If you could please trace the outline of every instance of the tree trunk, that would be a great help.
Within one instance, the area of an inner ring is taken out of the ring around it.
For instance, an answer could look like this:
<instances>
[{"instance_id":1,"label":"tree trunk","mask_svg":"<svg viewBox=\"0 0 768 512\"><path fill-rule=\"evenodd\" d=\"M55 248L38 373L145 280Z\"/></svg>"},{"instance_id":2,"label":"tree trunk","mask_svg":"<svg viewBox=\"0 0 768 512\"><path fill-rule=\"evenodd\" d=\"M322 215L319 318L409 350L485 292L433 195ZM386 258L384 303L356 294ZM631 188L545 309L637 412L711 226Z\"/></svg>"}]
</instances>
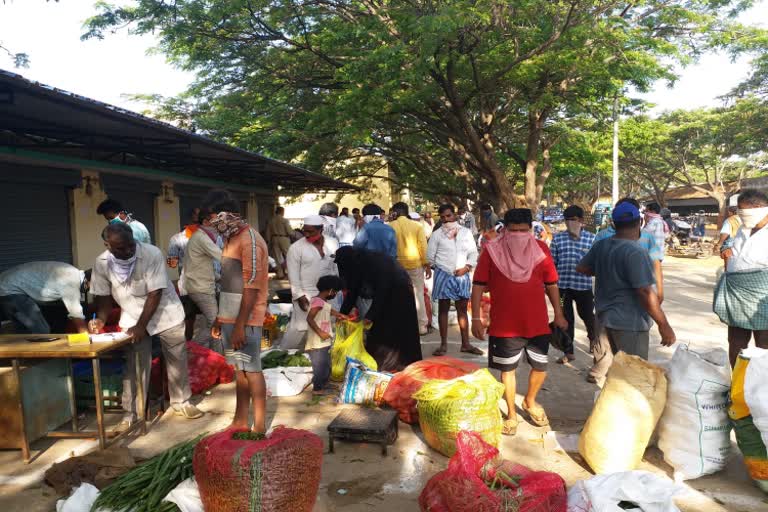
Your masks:
<instances>
[{"instance_id":1,"label":"tree trunk","mask_svg":"<svg viewBox=\"0 0 768 512\"><path fill-rule=\"evenodd\" d=\"M528 134L525 159L526 159L524 194L527 207L530 208L535 215L538 209L540 197L539 184L537 178L537 173L539 161L539 149L541 138L543 116L539 116L539 112L533 110L528 113ZM543 182L540 187L543 189Z\"/></svg>"}]
</instances>

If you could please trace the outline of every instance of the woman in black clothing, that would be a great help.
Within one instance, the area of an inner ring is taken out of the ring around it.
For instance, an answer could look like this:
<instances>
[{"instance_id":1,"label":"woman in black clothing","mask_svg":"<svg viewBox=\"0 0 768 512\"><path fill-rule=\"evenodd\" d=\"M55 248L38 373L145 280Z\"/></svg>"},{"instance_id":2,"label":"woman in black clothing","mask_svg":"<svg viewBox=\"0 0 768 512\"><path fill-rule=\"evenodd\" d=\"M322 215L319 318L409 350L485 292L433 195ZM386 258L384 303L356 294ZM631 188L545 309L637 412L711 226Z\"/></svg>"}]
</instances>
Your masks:
<instances>
[{"instance_id":1,"label":"woman in black clothing","mask_svg":"<svg viewBox=\"0 0 768 512\"><path fill-rule=\"evenodd\" d=\"M414 362L422 359L418 322L412 285L406 271L395 261L385 254L352 247L342 247L336 251L335 260L347 291L340 311L347 315L357 304L359 299L368 299L372 302L364 317L372 322L372 326L367 335L365 345L368 352L377 362L379 371L399 371Z\"/></svg>"}]
</instances>

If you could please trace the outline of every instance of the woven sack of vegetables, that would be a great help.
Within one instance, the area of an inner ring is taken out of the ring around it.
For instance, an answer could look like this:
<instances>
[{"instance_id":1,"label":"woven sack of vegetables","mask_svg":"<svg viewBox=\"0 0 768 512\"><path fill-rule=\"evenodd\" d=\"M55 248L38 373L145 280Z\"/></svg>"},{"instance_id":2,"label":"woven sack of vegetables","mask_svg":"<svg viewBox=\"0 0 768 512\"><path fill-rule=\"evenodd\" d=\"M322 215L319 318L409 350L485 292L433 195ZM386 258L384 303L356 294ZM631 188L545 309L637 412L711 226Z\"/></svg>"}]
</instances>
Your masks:
<instances>
[{"instance_id":1,"label":"woven sack of vegetables","mask_svg":"<svg viewBox=\"0 0 768 512\"><path fill-rule=\"evenodd\" d=\"M476 364L446 356L440 356L412 363L392 378L384 394L384 401L391 407L397 410L400 420L412 424L418 423L417 401L413 396L426 382L433 380L448 380L469 374L481 368Z\"/></svg>"},{"instance_id":2,"label":"woven sack of vegetables","mask_svg":"<svg viewBox=\"0 0 768 512\"><path fill-rule=\"evenodd\" d=\"M414 394L419 414L419 424L427 442L431 447L447 456L452 456L456 451L456 437L458 432L462 430L474 431L480 435L484 441L495 447L501 442L502 418L498 403L503 393L503 387L490 373L487 369L481 369L472 374L445 381L431 381L424 384L419 391Z\"/></svg>"},{"instance_id":3,"label":"woven sack of vegetables","mask_svg":"<svg viewBox=\"0 0 768 512\"><path fill-rule=\"evenodd\" d=\"M195 448L193 460L194 472L205 511L220 512L310 512L316 500L321 474L323 443L318 436L308 431L278 427L265 437L258 438L248 431L228 429L205 438Z\"/></svg>"}]
</instances>

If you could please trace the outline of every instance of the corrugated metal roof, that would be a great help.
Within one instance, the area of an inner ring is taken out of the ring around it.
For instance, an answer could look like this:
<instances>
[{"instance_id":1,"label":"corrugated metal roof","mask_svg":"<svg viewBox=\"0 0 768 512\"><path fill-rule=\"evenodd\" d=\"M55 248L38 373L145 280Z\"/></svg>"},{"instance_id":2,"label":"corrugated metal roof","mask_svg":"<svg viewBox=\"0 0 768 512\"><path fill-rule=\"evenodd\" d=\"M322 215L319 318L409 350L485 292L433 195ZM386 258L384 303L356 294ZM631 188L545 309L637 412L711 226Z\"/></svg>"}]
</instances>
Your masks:
<instances>
[{"instance_id":1,"label":"corrugated metal roof","mask_svg":"<svg viewBox=\"0 0 768 512\"><path fill-rule=\"evenodd\" d=\"M141 114L28 79L18 74L0 69L0 93L5 93L7 101L0 95L0 133L13 134L3 145L67 156L84 157L93 160L129 166L156 168L167 171L261 188L280 188L287 191L324 190L352 190L358 187L305 169L217 141Z\"/></svg>"}]
</instances>

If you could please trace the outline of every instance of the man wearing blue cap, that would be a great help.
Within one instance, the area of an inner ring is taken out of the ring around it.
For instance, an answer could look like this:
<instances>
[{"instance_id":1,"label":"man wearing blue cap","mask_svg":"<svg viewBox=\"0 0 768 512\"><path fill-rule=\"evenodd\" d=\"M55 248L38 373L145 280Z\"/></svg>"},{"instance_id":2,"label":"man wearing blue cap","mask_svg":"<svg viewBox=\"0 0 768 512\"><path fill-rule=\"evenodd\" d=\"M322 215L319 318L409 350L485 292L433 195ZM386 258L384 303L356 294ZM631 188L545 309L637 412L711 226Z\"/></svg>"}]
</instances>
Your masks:
<instances>
[{"instance_id":1,"label":"man wearing blue cap","mask_svg":"<svg viewBox=\"0 0 768 512\"><path fill-rule=\"evenodd\" d=\"M640 236L640 213L638 207L629 202L621 202L615 208L612 217L616 233L614 237L598 241L577 266L577 271L583 274L595 276L595 304L597 316L597 335L592 347L594 363L587 380L601 385L613 361L613 354L620 351L648 359L649 347L649 333L653 319L658 325L662 345L670 346L676 342L675 334L661 308L658 295L654 287L655 281L654 269L647 251L636 243Z\"/></svg>"}]
</instances>

